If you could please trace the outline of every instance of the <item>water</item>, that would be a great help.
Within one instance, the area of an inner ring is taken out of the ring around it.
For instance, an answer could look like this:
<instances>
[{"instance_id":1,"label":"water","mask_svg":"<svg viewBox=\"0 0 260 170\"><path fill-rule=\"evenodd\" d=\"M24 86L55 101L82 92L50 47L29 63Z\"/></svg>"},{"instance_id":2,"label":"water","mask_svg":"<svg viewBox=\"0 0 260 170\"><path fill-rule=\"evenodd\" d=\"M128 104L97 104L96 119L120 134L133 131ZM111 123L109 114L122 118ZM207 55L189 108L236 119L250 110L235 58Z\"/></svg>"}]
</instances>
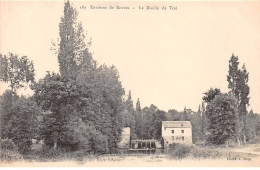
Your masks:
<instances>
[{"instance_id":1,"label":"water","mask_svg":"<svg viewBox=\"0 0 260 170\"><path fill-rule=\"evenodd\" d=\"M147 155L153 154L157 155L157 154L159 155L164 154L164 149L152 149L154 150L149 149L139 150L123 149L118 149L116 153L114 154L121 155L134 155L149 154Z\"/></svg>"}]
</instances>

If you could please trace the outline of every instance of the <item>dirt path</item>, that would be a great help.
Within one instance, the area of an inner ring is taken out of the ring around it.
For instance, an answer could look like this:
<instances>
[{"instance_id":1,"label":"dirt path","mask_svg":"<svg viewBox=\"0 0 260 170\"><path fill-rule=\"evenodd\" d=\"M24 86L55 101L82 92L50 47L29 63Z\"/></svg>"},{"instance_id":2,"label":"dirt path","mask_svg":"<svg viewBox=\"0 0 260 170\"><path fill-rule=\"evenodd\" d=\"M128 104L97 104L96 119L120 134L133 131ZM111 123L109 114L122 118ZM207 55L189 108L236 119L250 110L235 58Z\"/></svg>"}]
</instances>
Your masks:
<instances>
[{"instance_id":1,"label":"dirt path","mask_svg":"<svg viewBox=\"0 0 260 170\"><path fill-rule=\"evenodd\" d=\"M251 154L258 156L260 156L260 144L249 144L245 145L233 148L224 149L224 148L220 150L227 151L240 153Z\"/></svg>"}]
</instances>

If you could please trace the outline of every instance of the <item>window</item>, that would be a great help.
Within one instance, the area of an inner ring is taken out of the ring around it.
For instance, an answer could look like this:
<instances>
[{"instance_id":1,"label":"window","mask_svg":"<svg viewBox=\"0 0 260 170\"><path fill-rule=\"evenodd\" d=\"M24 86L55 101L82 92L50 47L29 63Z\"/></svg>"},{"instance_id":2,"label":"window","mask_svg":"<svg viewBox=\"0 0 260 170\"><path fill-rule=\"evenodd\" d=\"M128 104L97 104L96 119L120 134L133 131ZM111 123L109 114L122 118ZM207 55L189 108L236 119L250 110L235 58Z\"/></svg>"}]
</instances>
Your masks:
<instances>
[{"instance_id":1,"label":"window","mask_svg":"<svg viewBox=\"0 0 260 170\"><path fill-rule=\"evenodd\" d=\"M174 133L174 130L172 130L172 133Z\"/></svg>"},{"instance_id":2,"label":"window","mask_svg":"<svg viewBox=\"0 0 260 170\"><path fill-rule=\"evenodd\" d=\"M183 124L180 125L183 126Z\"/></svg>"},{"instance_id":3,"label":"window","mask_svg":"<svg viewBox=\"0 0 260 170\"><path fill-rule=\"evenodd\" d=\"M184 140L184 136L182 136L182 140Z\"/></svg>"},{"instance_id":4,"label":"window","mask_svg":"<svg viewBox=\"0 0 260 170\"><path fill-rule=\"evenodd\" d=\"M172 136L172 140L174 140L174 136Z\"/></svg>"},{"instance_id":5,"label":"window","mask_svg":"<svg viewBox=\"0 0 260 170\"><path fill-rule=\"evenodd\" d=\"M184 130L181 130L181 133L184 133Z\"/></svg>"},{"instance_id":6,"label":"window","mask_svg":"<svg viewBox=\"0 0 260 170\"><path fill-rule=\"evenodd\" d=\"M166 130L166 127L163 129Z\"/></svg>"}]
</instances>

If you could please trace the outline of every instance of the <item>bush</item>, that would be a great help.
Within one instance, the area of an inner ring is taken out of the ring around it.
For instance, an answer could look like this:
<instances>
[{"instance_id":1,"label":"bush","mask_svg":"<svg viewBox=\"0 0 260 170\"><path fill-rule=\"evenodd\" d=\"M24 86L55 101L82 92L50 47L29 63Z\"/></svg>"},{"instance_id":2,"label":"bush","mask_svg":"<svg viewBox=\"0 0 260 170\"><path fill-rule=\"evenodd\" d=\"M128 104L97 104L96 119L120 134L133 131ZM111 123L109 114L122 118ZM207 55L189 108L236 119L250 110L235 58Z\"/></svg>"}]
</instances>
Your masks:
<instances>
[{"instance_id":1,"label":"bush","mask_svg":"<svg viewBox=\"0 0 260 170\"><path fill-rule=\"evenodd\" d=\"M171 156L169 157L171 158L178 159L182 159L188 157L198 159L214 158L218 158L223 156L223 154L219 152L214 150L215 149L204 148L200 148L196 146L191 146L180 144L172 144L171 143L170 148L166 153Z\"/></svg>"},{"instance_id":2,"label":"bush","mask_svg":"<svg viewBox=\"0 0 260 170\"><path fill-rule=\"evenodd\" d=\"M260 143L260 137L258 136L256 136L256 137L248 140L248 143L251 144L255 144Z\"/></svg>"},{"instance_id":3,"label":"bush","mask_svg":"<svg viewBox=\"0 0 260 170\"><path fill-rule=\"evenodd\" d=\"M18 147L11 141L13 140L7 139L6 140L2 140L1 143L1 148L0 155L1 161L5 161L9 162L12 161L19 160L23 159L23 157L18 151Z\"/></svg>"},{"instance_id":4,"label":"bush","mask_svg":"<svg viewBox=\"0 0 260 170\"><path fill-rule=\"evenodd\" d=\"M209 149L204 148L200 148L193 146L190 153L190 156L193 158L205 159L208 158L218 158L222 156L222 154L217 151L216 151Z\"/></svg>"},{"instance_id":5,"label":"bush","mask_svg":"<svg viewBox=\"0 0 260 170\"><path fill-rule=\"evenodd\" d=\"M191 148L192 147L181 144L170 144L169 148L170 146L169 153L171 158L183 159L184 158L188 156L191 150Z\"/></svg>"},{"instance_id":6,"label":"bush","mask_svg":"<svg viewBox=\"0 0 260 170\"><path fill-rule=\"evenodd\" d=\"M41 151L39 157L41 159L46 159L50 160L57 159L59 155L60 155L62 151L59 149L53 149L52 147L45 145L43 145L42 153Z\"/></svg>"},{"instance_id":7,"label":"bush","mask_svg":"<svg viewBox=\"0 0 260 170\"><path fill-rule=\"evenodd\" d=\"M4 139L6 140L2 140L1 143L1 150L18 151L18 147L13 143L11 139Z\"/></svg>"}]
</instances>

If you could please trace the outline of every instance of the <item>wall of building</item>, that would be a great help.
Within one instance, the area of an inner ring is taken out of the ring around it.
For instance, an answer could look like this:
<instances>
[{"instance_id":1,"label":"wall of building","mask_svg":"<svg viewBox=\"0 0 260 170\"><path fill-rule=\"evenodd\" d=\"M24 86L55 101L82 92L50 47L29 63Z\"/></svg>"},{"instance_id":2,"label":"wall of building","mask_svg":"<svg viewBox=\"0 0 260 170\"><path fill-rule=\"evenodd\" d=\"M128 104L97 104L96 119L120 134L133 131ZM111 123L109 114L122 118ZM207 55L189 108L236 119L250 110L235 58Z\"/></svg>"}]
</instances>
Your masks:
<instances>
[{"instance_id":1,"label":"wall of building","mask_svg":"<svg viewBox=\"0 0 260 170\"><path fill-rule=\"evenodd\" d=\"M162 129L162 137L165 136L173 136L173 135L177 136L175 135L179 136L177 135L184 136L192 136L192 132L191 128L184 128L186 127L180 128L166 128L166 130L163 126ZM174 130L174 133L172 133L172 130ZM182 130L184 130L184 133L182 133Z\"/></svg>"},{"instance_id":2,"label":"wall of building","mask_svg":"<svg viewBox=\"0 0 260 170\"><path fill-rule=\"evenodd\" d=\"M189 145L192 144L192 129L190 128L185 127L177 128L168 128L162 127L162 136L164 140L164 148L170 147L169 146L170 144L177 143L185 144ZM174 133L172 133L172 130L174 130ZM184 133L182 133L182 130L184 130Z\"/></svg>"}]
</instances>

